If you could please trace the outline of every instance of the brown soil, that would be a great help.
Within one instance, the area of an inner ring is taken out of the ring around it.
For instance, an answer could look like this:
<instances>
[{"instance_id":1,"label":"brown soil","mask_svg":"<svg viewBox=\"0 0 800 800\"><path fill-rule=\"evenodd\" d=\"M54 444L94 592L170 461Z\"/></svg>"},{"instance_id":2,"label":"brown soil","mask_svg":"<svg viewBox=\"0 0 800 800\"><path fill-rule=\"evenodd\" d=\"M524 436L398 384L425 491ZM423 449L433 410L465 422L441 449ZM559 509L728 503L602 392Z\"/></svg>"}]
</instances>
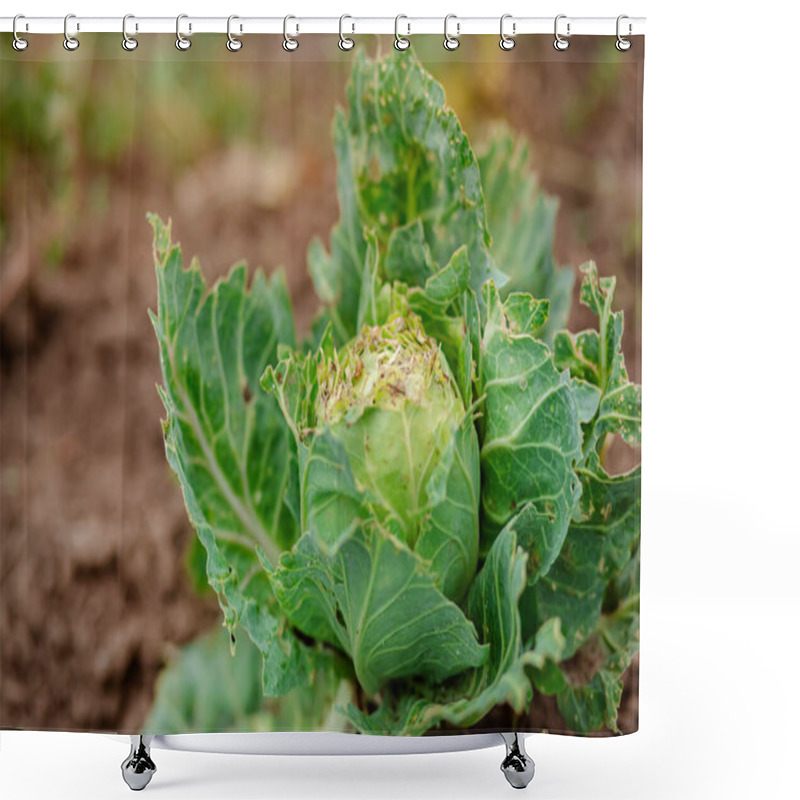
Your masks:
<instances>
[{"instance_id":1,"label":"brown soil","mask_svg":"<svg viewBox=\"0 0 800 800\"><path fill-rule=\"evenodd\" d=\"M300 70L293 74L292 93L307 100L302 109L274 122L277 132L268 151L245 144L211 151L176 174L168 174L136 146L108 176L114 188L100 209L88 214L80 191L69 213L70 234L57 270L43 265L40 220L47 217L46 194L21 184L2 202L11 212L3 253L6 265L20 254L30 262L31 277L4 307L0 332L0 479L0 726L84 730L136 730L150 706L154 681L169 649L220 622L215 598L197 596L190 587L182 558L192 537L179 490L166 465L159 421L164 413L154 388L160 376L156 344L146 312L156 301L147 210L173 217L175 237L183 242L185 256L200 253L207 278L213 279L237 260L286 268L301 330L316 307L305 271L305 249L312 234L325 235L337 217L332 149L328 132L334 105L342 102L342 91ZM592 120L578 143L563 142L557 113L535 114L581 85L580 69L557 87L539 75L536 64L524 64L505 95L477 85L469 102L484 114L502 114L535 137L534 160L546 188L561 197L557 249L560 262L576 264L592 255L604 272L623 272L620 300L634 321L639 252L636 246L620 261L618 245L638 207L635 121L612 92L595 102ZM595 158L621 174L610 189L598 176L590 180L582 171ZM635 729L636 707L630 676L621 717L624 729ZM558 712L547 702L541 708L543 728L559 729ZM632 373L638 378L639 342L629 336L626 346ZM635 70L622 74L620 93L636 94ZM574 324L592 324L579 309ZM275 65L257 64L265 73Z\"/></svg>"}]
</instances>

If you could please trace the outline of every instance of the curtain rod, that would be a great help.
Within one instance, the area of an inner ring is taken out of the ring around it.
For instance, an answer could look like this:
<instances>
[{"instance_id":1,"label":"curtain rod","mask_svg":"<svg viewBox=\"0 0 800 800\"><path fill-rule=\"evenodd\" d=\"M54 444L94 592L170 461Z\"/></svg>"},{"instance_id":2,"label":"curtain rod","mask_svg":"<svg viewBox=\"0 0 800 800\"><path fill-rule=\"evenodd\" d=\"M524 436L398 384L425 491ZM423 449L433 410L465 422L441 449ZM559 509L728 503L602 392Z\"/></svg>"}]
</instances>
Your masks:
<instances>
[{"instance_id":1,"label":"curtain rod","mask_svg":"<svg viewBox=\"0 0 800 800\"><path fill-rule=\"evenodd\" d=\"M238 36L248 34L288 34L292 36L307 34L380 34L410 36L417 34L445 34L445 21L444 17L358 17L345 15L341 22L339 17L235 17L230 30ZM558 15L558 30L562 36L604 35L613 36L617 34L617 17L574 17ZM123 33L123 17L89 17L69 15L66 23L69 36L79 36L86 33ZM486 34L500 35L500 17L461 17L449 14L447 30L451 36ZM554 34L556 17L519 17L505 15L503 25L504 35ZM128 36L142 34L175 33L178 21L175 17L139 17L129 15L124 28ZM65 34L65 17L18 16L16 34ZM203 17L180 15L180 31L185 36L200 33L227 34L229 22L228 17ZM623 17L619 31L624 37L642 35L645 31L645 17ZM0 17L0 32L14 31L14 17Z\"/></svg>"}]
</instances>

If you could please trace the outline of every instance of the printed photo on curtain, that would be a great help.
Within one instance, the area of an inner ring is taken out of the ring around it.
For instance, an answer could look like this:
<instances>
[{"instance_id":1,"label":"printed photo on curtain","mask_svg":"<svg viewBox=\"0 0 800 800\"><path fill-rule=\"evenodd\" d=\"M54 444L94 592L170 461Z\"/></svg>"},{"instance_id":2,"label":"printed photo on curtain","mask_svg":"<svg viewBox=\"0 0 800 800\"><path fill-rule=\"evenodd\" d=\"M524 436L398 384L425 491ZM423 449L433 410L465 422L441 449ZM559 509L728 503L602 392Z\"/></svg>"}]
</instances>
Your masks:
<instances>
[{"instance_id":1,"label":"printed photo on curtain","mask_svg":"<svg viewBox=\"0 0 800 800\"><path fill-rule=\"evenodd\" d=\"M252 36L226 50L224 36L198 37L182 52L172 35L142 36L136 49L120 48L120 34L84 34L72 52L56 37L35 37L24 51L0 38L0 727L155 734L319 731L410 736L517 731L601 735L629 733L638 728L641 385L641 162L644 37L622 52L612 36L575 37L563 51L547 36L518 37L512 50L499 47L497 36L473 36L450 52L438 36L412 36L410 48L388 36L356 36L353 49L338 48L336 36L307 36L293 52L273 36Z\"/></svg>"}]
</instances>

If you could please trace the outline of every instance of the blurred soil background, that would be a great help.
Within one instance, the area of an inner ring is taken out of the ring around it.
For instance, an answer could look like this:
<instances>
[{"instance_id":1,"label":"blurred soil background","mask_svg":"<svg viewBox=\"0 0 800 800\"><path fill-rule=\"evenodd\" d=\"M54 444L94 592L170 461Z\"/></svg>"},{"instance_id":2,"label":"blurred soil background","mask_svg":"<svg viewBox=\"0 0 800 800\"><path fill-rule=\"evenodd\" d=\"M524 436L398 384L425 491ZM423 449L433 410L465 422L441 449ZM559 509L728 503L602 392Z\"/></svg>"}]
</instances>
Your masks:
<instances>
[{"instance_id":1,"label":"blurred soil background","mask_svg":"<svg viewBox=\"0 0 800 800\"><path fill-rule=\"evenodd\" d=\"M173 237L182 243L186 259L197 253L209 281L243 259L253 268L285 268L301 335L318 306L305 267L305 251L313 234L324 238L338 218L331 125L335 105L343 105L350 55L339 52L334 38L305 38L297 54L285 54L272 37L249 37L241 54L228 54L222 41L197 39L188 53L177 53L171 37L147 37L135 53L123 53L116 35L86 35L77 53L64 53L56 36L17 55L5 34L0 41L0 445L0 726L48 729L135 731L147 714L156 677L170 651L221 622L216 599L191 587L185 565L193 538L178 486L165 461L160 422L164 412L154 387L161 380L156 341L146 312L157 304L147 210L173 220ZM534 168L547 192L560 198L555 251L558 263L576 266L593 257L602 273L618 276L616 305L625 309L625 351L631 377L640 381L640 308L641 54L618 55L610 38L575 40L567 53L556 53L549 38L521 41L511 53L500 52L494 37L467 40L457 53L444 53L440 41L414 41L417 54L440 81L475 146L497 118L529 137ZM620 722L624 731L636 728L636 662L628 677ZM554 706L538 698L532 724L563 728ZM612 464L618 471L636 464L640 455L612 445ZM577 281L570 328L594 326L594 319L577 305ZM374 53L375 43L362 36L357 47Z\"/></svg>"}]
</instances>

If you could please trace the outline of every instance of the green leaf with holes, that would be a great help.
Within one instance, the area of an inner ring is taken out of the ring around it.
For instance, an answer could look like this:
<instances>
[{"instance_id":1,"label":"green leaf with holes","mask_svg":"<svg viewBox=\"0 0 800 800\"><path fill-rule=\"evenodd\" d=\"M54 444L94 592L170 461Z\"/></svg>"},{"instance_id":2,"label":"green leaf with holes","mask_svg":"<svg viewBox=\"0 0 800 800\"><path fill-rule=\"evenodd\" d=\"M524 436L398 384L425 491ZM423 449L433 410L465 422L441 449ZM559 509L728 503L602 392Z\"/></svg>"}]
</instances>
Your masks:
<instances>
[{"instance_id":1,"label":"green leaf with holes","mask_svg":"<svg viewBox=\"0 0 800 800\"><path fill-rule=\"evenodd\" d=\"M523 137L515 134L503 123L493 128L488 140L477 150L489 232L492 239L491 253L496 264L509 278L501 293L503 297L512 292L523 292L549 301L549 318L540 336L550 341L555 332L567 325L574 275L570 268L556 266L553 250L555 220L558 208L557 200L543 192L530 166L530 147Z\"/></svg>"},{"instance_id":2,"label":"green leaf with holes","mask_svg":"<svg viewBox=\"0 0 800 800\"><path fill-rule=\"evenodd\" d=\"M367 249L367 230L376 238L382 280L401 279L410 286L424 286L428 278L447 265L458 248L465 247L470 269L470 285L479 297L482 284L490 278L500 286L507 280L492 256L478 161L455 112L446 106L443 88L410 53L391 53L377 61L369 60L358 54L347 87L348 112L337 110L334 126L340 220L331 233L329 251L316 239L309 249L309 266L319 298L326 304L322 319L330 321L336 343L341 345L359 331L354 325Z\"/></svg>"},{"instance_id":3,"label":"green leaf with holes","mask_svg":"<svg viewBox=\"0 0 800 800\"><path fill-rule=\"evenodd\" d=\"M587 411L581 418L586 421L583 448L585 454L601 448L607 434L619 434L628 445L639 445L641 438L641 386L632 383L629 379L621 344L623 333L623 313L612 309L616 280L612 277L600 277L595 262L589 262L581 267L583 278L580 294L581 303L597 315L599 327L574 334L564 331L557 333L554 342L554 359L559 368L569 370L578 395L584 398Z\"/></svg>"},{"instance_id":4,"label":"green leaf with holes","mask_svg":"<svg viewBox=\"0 0 800 800\"><path fill-rule=\"evenodd\" d=\"M531 633L549 618L559 617L566 641L564 656L571 657L594 631L601 614L605 594L610 582L620 575L635 556L640 533L641 475L639 468L620 476L608 476L593 455L587 465L577 468L582 488L579 519L572 522L564 544L551 569L526 594L524 602L529 618L527 628Z\"/></svg>"},{"instance_id":5,"label":"green leaf with holes","mask_svg":"<svg viewBox=\"0 0 800 800\"><path fill-rule=\"evenodd\" d=\"M291 507L296 458L294 441L275 400L262 392L258 382L263 369L276 358L279 344L294 344L293 322L283 275L277 274L269 281L258 271L248 289L244 265L235 267L209 291L197 263L184 270L180 247L171 242L170 227L151 215L159 296L158 314L151 316L158 340L163 379L159 392L167 414L163 424L167 459L179 479L189 517L205 549L207 581L217 592L227 626L233 634L240 624L269 657L267 688L277 694L304 680L313 669L313 650L299 641L273 615L274 604L261 558L276 564L280 553L297 538L299 512Z\"/></svg>"},{"instance_id":6,"label":"green leaf with holes","mask_svg":"<svg viewBox=\"0 0 800 800\"><path fill-rule=\"evenodd\" d=\"M573 468L581 454L581 434L577 409L568 375L557 370L549 347L534 336L535 322L541 319L538 309L531 306L524 314L513 294L504 304L492 282L484 286L485 323L481 340L481 367L478 383L478 395L483 398L481 419L481 459L482 547L486 548L500 529L520 512L525 511L525 539L531 543L533 578L546 573L561 549L579 492L579 484Z\"/></svg>"}]
</instances>

